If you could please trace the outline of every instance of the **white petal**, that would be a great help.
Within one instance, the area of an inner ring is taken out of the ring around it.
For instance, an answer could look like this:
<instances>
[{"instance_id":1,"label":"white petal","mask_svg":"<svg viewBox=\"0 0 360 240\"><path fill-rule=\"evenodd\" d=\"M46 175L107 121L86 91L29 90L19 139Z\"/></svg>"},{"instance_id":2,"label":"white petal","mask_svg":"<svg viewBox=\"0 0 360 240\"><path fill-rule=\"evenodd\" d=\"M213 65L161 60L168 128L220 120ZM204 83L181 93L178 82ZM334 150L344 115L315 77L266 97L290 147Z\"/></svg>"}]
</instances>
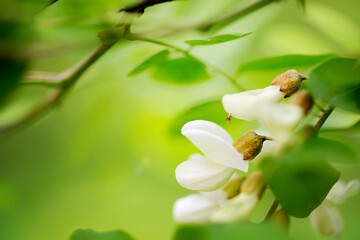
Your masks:
<instances>
[{"instance_id":1,"label":"white petal","mask_svg":"<svg viewBox=\"0 0 360 240\"><path fill-rule=\"evenodd\" d=\"M233 117L249 121L258 120L259 116L258 117L259 108L264 104L275 103L281 101L284 97L284 93L280 92L280 86L273 85L262 89L260 89L225 95L223 96L222 101L224 108L227 113L232 115Z\"/></svg>"},{"instance_id":2,"label":"white petal","mask_svg":"<svg viewBox=\"0 0 360 240\"><path fill-rule=\"evenodd\" d=\"M179 184L185 188L192 190L207 191L213 191L219 188L225 184L230 178L235 171L234 169L215 163L209 160L205 157L199 154L192 154L188 160L178 165L175 171L176 178Z\"/></svg>"},{"instance_id":3,"label":"white petal","mask_svg":"<svg viewBox=\"0 0 360 240\"><path fill-rule=\"evenodd\" d=\"M261 120L264 126L271 134L275 138L287 140L287 136L291 135L303 117L303 111L299 106L291 104L269 104L263 106L260 110Z\"/></svg>"},{"instance_id":4,"label":"white petal","mask_svg":"<svg viewBox=\"0 0 360 240\"><path fill-rule=\"evenodd\" d=\"M174 205L173 212L173 216L175 220L180 223L197 223L206 222L209 216L214 210L218 208L218 206L215 202L200 194L193 194L177 200Z\"/></svg>"},{"instance_id":5,"label":"white petal","mask_svg":"<svg viewBox=\"0 0 360 240\"><path fill-rule=\"evenodd\" d=\"M329 193L326 199L335 203L341 203L343 202L350 197L354 195L358 192L360 187L360 183L359 180L352 180L347 184L342 181L338 181L332 188Z\"/></svg>"},{"instance_id":6,"label":"white petal","mask_svg":"<svg viewBox=\"0 0 360 240\"><path fill-rule=\"evenodd\" d=\"M212 215L210 216L210 220L214 222L231 222L239 220L243 220L249 217L255 208L256 204L258 203L258 199L257 194L249 194L241 193L241 194L234 198L230 200L222 207L214 211Z\"/></svg>"},{"instance_id":7,"label":"white petal","mask_svg":"<svg viewBox=\"0 0 360 240\"><path fill-rule=\"evenodd\" d=\"M194 120L196 121L191 121L187 123L183 126L181 130L182 134L187 131L190 130L202 130L211 134L217 135L217 136L221 138L225 141L230 143L231 145L233 142L233 140L229 133L224 129L220 126L212 122L203 120Z\"/></svg>"},{"instance_id":8,"label":"white petal","mask_svg":"<svg viewBox=\"0 0 360 240\"><path fill-rule=\"evenodd\" d=\"M208 159L214 162L222 165L240 170L244 172L248 172L248 161L243 161L243 155L236 151L236 150L228 140L226 140L218 135L203 129L189 128L182 128L182 134L188 138Z\"/></svg>"},{"instance_id":9,"label":"white petal","mask_svg":"<svg viewBox=\"0 0 360 240\"><path fill-rule=\"evenodd\" d=\"M311 213L310 218L311 223L314 229L318 232L324 235L336 237L340 237L343 231L343 221L339 211L336 207L330 204L325 200L322 204Z\"/></svg>"}]
</instances>

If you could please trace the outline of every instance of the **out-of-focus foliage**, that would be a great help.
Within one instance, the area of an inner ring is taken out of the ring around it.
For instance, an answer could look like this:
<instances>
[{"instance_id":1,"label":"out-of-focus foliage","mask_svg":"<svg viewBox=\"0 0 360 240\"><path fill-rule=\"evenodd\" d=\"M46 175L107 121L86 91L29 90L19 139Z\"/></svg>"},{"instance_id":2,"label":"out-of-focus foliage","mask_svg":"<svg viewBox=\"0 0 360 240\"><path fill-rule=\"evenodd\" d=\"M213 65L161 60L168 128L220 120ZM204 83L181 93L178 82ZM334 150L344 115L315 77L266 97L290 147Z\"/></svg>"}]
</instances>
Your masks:
<instances>
[{"instance_id":1,"label":"out-of-focus foliage","mask_svg":"<svg viewBox=\"0 0 360 240\"><path fill-rule=\"evenodd\" d=\"M239 72L241 73L249 71L272 71L276 70L289 69L306 67L310 67L323 61L337 56L333 54L313 55L299 55L293 54L291 55L286 55L254 60L245 64L239 68Z\"/></svg>"},{"instance_id":2,"label":"out-of-focus foliage","mask_svg":"<svg viewBox=\"0 0 360 240\"><path fill-rule=\"evenodd\" d=\"M0 139L0 238L8 240L67 240L75 228L95 228L100 234L110 229L123 229L136 239L171 240L177 227L172 218L172 207L175 200L190 193L176 183L174 172L176 166L197 149L183 137L179 137L179 129L187 120L204 119L220 123L235 139L256 126L235 119L230 125L225 123L226 114L219 101L209 101L227 93L234 93L238 91L225 77L206 68L207 80L197 77L193 84L169 84L168 78L184 81L176 74L166 70L166 83L152 79L157 60L140 66L130 79L127 74L147 58L167 48L137 41L122 40L89 69L58 106L31 126ZM134 20L132 32L151 34L164 27L176 35L160 39L187 50L186 40L205 39L224 34L254 32L249 36L222 44L192 48L191 54L232 75L241 67L254 60L286 55L307 57L304 61L300 58L283 60L272 69L241 72L236 80L249 90L267 86L283 67L295 68L305 74L309 74L311 68L333 57L330 53L357 59L360 53L360 29L359 0L315 0L306 2L306 11L300 10L296 1L278 1L214 33L209 34L197 31L182 32L182 29L227 12L239 10L256 1L252 0L237 1L194 0L169 2L147 9L143 15ZM47 71L60 72L74 65L96 47L98 31L113 27L120 19L119 8L137 1L99 0L60 0L47 8L48 0L26 1L1 0L0 5L0 56L6 62L1 64L0 81L0 101L4 100L0 112L0 124L7 124L20 117L43 98L49 89L42 87L14 87L25 67L27 71ZM360 134L359 125L352 127L359 119L356 113L337 108L325 124L319 136L325 139L313 144L322 147L330 145L324 157L339 170L344 180L359 178ZM359 239L360 196L356 195L340 208L347 226L342 239ZM313 232L307 219L292 218L289 233L293 239L327 239ZM282 235L281 230L263 228L250 224L240 224L234 231L239 234L257 234L263 237ZM262 220L273 199L272 194L267 190L254 218L258 222ZM206 227L187 227L179 236L186 236L187 232L217 232L221 233L224 226L211 230ZM170 62L185 55L171 50ZM329 177L315 166L314 171L322 177ZM354 160L356 164L342 164L344 159ZM205 67L201 66L199 75L204 76ZM313 205L318 201L306 195ZM355 151L355 160L347 148ZM308 123L314 124L315 120L309 117ZM327 167L333 180L332 169ZM299 182L289 177L295 185ZM290 170L291 177L296 173Z\"/></svg>"},{"instance_id":3,"label":"out-of-focus foliage","mask_svg":"<svg viewBox=\"0 0 360 240\"><path fill-rule=\"evenodd\" d=\"M99 233L89 229L83 230L82 229L76 231L71 235L70 240L133 240L133 238L129 236L129 235L122 231L113 231L103 232Z\"/></svg>"},{"instance_id":4,"label":"out-of-focus foliage","mask_svg":"<svg viewBox=\"0 0 360 240\"><path fill-rule=\"evenodd\" d=\"M308 149L301 148L296 150L284 153L280 156L265 159L262 163L262 169L270 187L281 205L290 215L301 218L307 217L314 209L318 207L325 198L329 191L339 178L339 173L324 160L320 155L306 150Z\"/></svg>"},{"instance_id":5,"label":"out-of-focus foliage","mask_svg":"<svg viewBox=\"0 0 360 240\"><path fill-rule=\"evenodd\" d=\"M230 240L238 238L256 239L260 239L266 236L271 236L271 239L287 240L291 238L282 230L270 225L266 223L260 224L256 224L244 222L238 222L240 223L224 224L212 224L205 226L188 226L186 225L179 227L173 239L176 240L186 240L190 239L203 240L218 240L216 239Z\"/></svg>"},{"instance_id":6,"label":"out-of-focus foliage","mask_svg":"<svg viewBox=\"0 0 360 240\"><path fill-rule=\"evenodd\" d=\"M310 78L310 86L316 97L335 106L342 108L349 111L360 112L360 67L358 59L339 58L335 58L324 63L312 71Z\"/></svg>"}]
</instances>

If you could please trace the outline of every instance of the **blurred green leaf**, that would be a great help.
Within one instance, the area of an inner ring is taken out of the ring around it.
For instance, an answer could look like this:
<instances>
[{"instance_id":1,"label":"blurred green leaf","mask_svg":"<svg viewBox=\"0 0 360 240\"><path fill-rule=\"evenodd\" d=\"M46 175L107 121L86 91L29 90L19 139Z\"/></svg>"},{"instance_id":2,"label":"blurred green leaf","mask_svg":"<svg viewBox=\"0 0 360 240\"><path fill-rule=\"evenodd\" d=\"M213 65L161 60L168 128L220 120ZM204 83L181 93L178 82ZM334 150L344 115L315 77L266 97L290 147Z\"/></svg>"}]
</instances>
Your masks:
<instances>
[{"instance_id":1,"label":"blurred green leaf","mask_svg":"<svg viewBox=\"0 0 360 240\"><path fill-rule=\"evenodd\" d=\"M220 35L204 40L188 40L184 42L186 43L193 46L212 45L226 42L234 40L250 35L253 32L249 32L247 33L238 35L232 34L226 34Z\"/></svg>"},{"instance_id":2,"label":"blurred green leaf","mask_svg":"<svg viewBox=\"0 0 360 240\"><path fill-rule=\"evenodd\" d=\"M0 85L0 105L15 87L17 85L16 84L20 79L26 68L26 65L24 61L17 60L6 58L1 58L0 56L0 74L1 78Z\"/></svg>"},{"instance_id":3,"label":"blurred green leaf","mask_svg":"<svg viewBox=\"0 0 360 240\"><path fill-rule=\"evenodd\" d=\"M179 58L171 59L163 61L160 65L157 65L153 74L154 79L164 82L173 83L177 83L181 84L192 83L203 81L209 78L209 76L206 71L206 66L201 62L192 58L188 57L181 57Z\"/></svg>"},{"instance_id":4,"label":"blurred green leaf","mask_svg":"<svg viewBox=\"0 0 360 240\"><path fill-rule=\"evenodd\" d=\"M287 69L303 67L310 67L317 64L321 63L321 62L335 57L337 56L333 54L313 55L306 55L293 54L289 55L285 55L265 58L254 60L244 64L244 65L239 68L239 72L258 71L266 71L282 69Z\"/></svg>"},{"instance_id":5,"label":"blurred green leaf","mask_svg":"<svg viewBox=\"0 0 360 240\"><path fill-rule=\"evenodd\" d=\"M355 163L356 161L356 156L354 152L347 146L344 144L334 140L322 138L315 138L311 139L306 143L304 147L306 151L311 152L311 153L327 160L328 161L336 163Z\"/></svg>"},{"instance_id":6,"label":"blurred green leaf","mask_svg":"<svg viewBox=\"0 0 360 240\"><path fill-rule=\"evenodd\" d=\"M133 238L129 236L129 235L122 231L118 230L103 232L96 232L90 229L80 229L78 230L77 230L71 235L70 240L133 240Z\"/></svg>"},{"instance_id":7,"label":"blurred green leaf","mask_svg":"<svg viewBox=\"0 0 360 240\"><path fill-rule=\"evenodd\" d=\"M290 239L285 232L271 225L264 223L258 224L246 222L238 222L240 223L222 224L214 224L194 226L188 225L184 225L179 227L176 232L173 239L176 240L223 240L246 239L264 239L264 235L268 239L275 239L279 240Z\"/></svg>"},{"instance_id":8,"label":"blurred green leaf","mask_svg":"<svg viewBox=\"0 0 360 240\"><path fill-rule=\"evenodd\" d=\"M133 76L140 73L144 71L150 67L166 59L166 58L169 54L169 50L162 50L153 55L141 63L131 71L128 75L129 76Z\"/></svg>"},{"instance_id":9,"label":"blurred green leaf","mask_svg":"<svg viewBox=\"0 0 360 240\"><path fill-rule=\"evenodd\" d=\"M281 156L264 159L261 164L261 168L263 169L267 182L281 205L289 214L295 217L302 218L307 217L314 209L318 207L325 198L329 191L339 178L339 173L324 160L319 157L320 156L309 151L305 151L301 148L286 153Z\"/></svg>"},{"instance_id":10,"label":"blurred green leaf","mask_svg":"<svg viewBox=\"0 0 360 240\"><path fill-rule=\"evenodd\" d=\"M175 120L171 126L170 131L176 135L180 135L182 126L186 123L193 120L198 120L198 119L211 121L223 126L227 123L225 121L226 113L220 115L219 112L224 111L221 100L211 100L213 101L208 101L191 107L185 111L175 118Z\"/></svg>"},{"instance_id":11,"label":"blurred green leaf","mask_svg":"<svg viewBox=\"0 0 360 240\"><path fill-rule=\"evenodd\" d=\"M310 87L315 96L323 101L346 110L360 113L360 66L358 60L347 58L336 58L325 62L312 71L309 81Z\"/></svg>"}]
</instances>

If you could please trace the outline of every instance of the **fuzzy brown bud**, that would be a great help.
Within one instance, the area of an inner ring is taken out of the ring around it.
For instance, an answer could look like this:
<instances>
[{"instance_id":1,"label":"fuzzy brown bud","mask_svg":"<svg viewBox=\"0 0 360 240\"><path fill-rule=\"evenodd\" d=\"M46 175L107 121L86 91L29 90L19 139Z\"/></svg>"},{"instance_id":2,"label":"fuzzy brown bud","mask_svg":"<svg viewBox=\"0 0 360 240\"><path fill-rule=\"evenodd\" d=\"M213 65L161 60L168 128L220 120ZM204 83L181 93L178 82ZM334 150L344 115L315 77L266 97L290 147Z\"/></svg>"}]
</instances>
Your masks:
<instances>
[{"instance_id":1,"label":"fuzzy brown bud","mask_svg":"<svg viewBox=\"0 0 360 240\"><path fill-rule=\"evenodd\" d=\"M232 116L230 115L228 115L225 120L227 123L230 123L232 119Z\"/></svg>"},{"instance_id":2,"label":"fuzzy brown bud","mask_svg":"<svg viewBox=\"0 0 360 240\"><path fill-rule=\"evenodd\" d=\"M286 229L284 230L288 230L290 225L290 218L288 214L282 209L281 209L277 211L276 211L272 217L271 218L271 222L280 227Z\"/></svg>"},{"instance_id":3,"label":"fuzzy brown bud","mask_svg":"<svg viewBox=\"0 0 360 240\"><path fill-rule=\"evenodd\" d=\"M300 106L303 110L304 114L307 114L311 109L313 105L314 101L312 95L306 90L301 90L297 92L291 97L290 102L292 104Z\"/></svg>"},{"instance_id":4,"label":"fuzzy brown bud","mask_svg":"<svg viewBox=\"0 0 360 240\"><path fill-rule=\"evenodd\" d=\"M285 93L285 97L289 97L297 91L301 85L302 81L308 78L306 76L299 73L295 70L292 69L285 72L275 77L271 83L271 85L276 85L280 86L280 91L284 93Z\"/></svg>"},{"instance_id":5,"label":"fuzzy brown bud","mask_svg":"<svg viewBox=\"0 0 360 240\"><path fill-rule=\"evenodd\" d=\"M231 199L240 194L241 186L243 182L245 179L245 177L241 176L242 177L237 177L232 180L225 186L223 190L227 193L227 199Z\"/></svg>"},{"instance_id":6,"label":"fuzzy brown bud","mask_svg":"<svg viewBox=\"0 0 360 240\"><path fill-rule=\"evenodd\" d=\"M260 152L262 148L263 144L264 141L268 139L268 138L259 135L254 132L248 132L233 143L233 145L236 149L238 152L243 154L243 159L246 160L251 160L255 158Z\"/></svg>"},{"instance_id":7,"label":"fuzzy brown bud","mask_svg":"<svg viewBox=\"0 0 360 240\"><path fill-rule=\"evenodd\" d=\"M241 192L244 193L248 194L252 193L256 193L260 196L261 196L263 191L264 191L265 181L264 177L261 171L260 170L256 170L250 174L250 176L245 179L241 186Z\"/></svg>"}]
</instances>

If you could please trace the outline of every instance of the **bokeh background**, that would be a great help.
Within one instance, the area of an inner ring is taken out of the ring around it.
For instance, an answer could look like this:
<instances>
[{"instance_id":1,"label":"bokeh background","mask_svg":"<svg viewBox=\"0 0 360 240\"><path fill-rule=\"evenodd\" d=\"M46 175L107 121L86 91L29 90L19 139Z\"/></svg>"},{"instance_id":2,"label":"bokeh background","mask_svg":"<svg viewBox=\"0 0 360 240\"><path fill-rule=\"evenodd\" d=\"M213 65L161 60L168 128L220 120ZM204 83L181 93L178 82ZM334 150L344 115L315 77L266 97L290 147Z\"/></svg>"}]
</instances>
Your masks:
<instances>
[{"instance_id":1,"label":"bokeh background","mask_svg":"<svg viewBox=\"0 0 360 240\"><path fill-rule=\"evenodd\" d=\"M170 239L176 227L172 217L172 207L175 200L190 193L177 184L174 173L175 167L192 153L198 151L187 139L174 130L174 125L179 124L179 116L192 106L211 99L218 99L223 94L237 91L222 75L214 73L209 80L195 84L180 85L155 81L150 71L131 77L126 76L136 65L162 48L149 43L121 41L85 73L59 106L33 124L0 139L0 239L9 240L66 240L74 230L80 228L90 228L101 231L121 228L137 239L150 240ZM307 0L306 11L302 10L297 2L289 0L272 4L221 30L220 34L254 32L245 38L218 45L194 49L193 54L231 74L235 73L239 66L253 59L284 54L312 54L333 53L351 57L360 57L360 2L356 0ZM36 51L28 69L58 72L72 66L94 48L98 42L97 31L112 26L120 16L116 12L125 2L110 0L101 1L61 0L37 14L30 25L33 48L41 52L38 56ZM186 26L218 14L234 5L245 7L255 1L223 0L189 0L163 4L148 9L142 17L135 20L133 32L148 32L164 26ZM44 87L23 86L17 88L0 112L0 123L7 123L22 116L28 109L44 97L48 89ZM360 198L359 194L340 207L345 223L345 231L342 239L360 239ZM292 219L290 234L294 239L328 239L315 233L307 219ZM280 72L265 72L242 75L237 78L249 89L264 87ZM336 110L327 123L325 129L350 127L360 120L359 115ZM360 154L360 128L342 133L324 132L324 136L341 139ZM179 46L185 46L183 40L207 38L208 34L192 31L161 39ZM236 120L229 125L224 125L234 138L251 129L256 128L256 124ZM360 164L356 163L349 165L336 165L345 181L359 177ZM255 213L254 221L261 219L271 204L272 196L268 192ZM221 107L212 113L221 119L227 116ZM10 9L1 8L3 14ZM310 69L303 69L303 73L307 73Z\"/></svg>"}]
</instances>

